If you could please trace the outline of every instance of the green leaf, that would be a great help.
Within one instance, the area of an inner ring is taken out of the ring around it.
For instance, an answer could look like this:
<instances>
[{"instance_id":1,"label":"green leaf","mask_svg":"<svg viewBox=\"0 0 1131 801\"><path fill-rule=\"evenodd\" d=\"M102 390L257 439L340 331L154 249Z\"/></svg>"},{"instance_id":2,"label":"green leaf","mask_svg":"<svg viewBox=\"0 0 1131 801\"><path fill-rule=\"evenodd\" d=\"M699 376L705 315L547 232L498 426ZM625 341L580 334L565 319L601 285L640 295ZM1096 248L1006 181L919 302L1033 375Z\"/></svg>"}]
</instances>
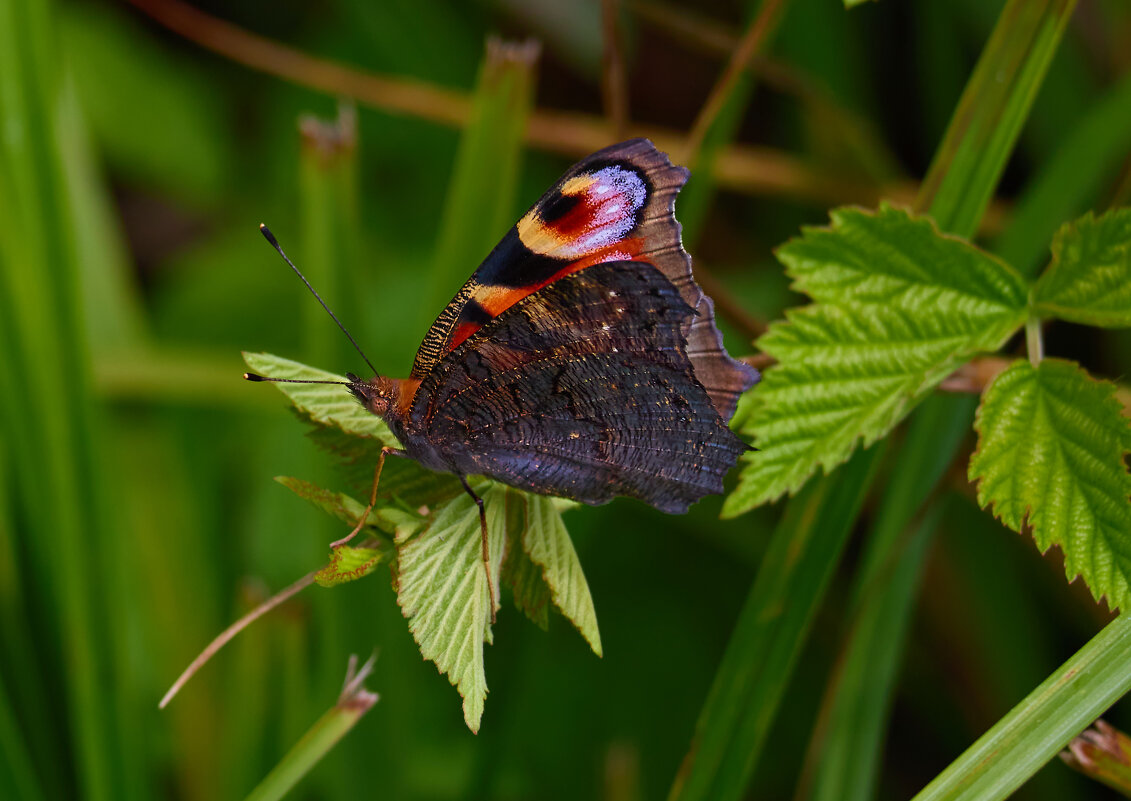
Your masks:
<instances>
[{"instance_id":1,"label":"green leaf","mask_svg":"<svg viewBox=\"0 0 1131 801\"><path fill-rule=\"evenodd\" d=\"M993 195L1072 14L1077 0L1007 0L966 86L921 186L915 207L928 211L944 230L972 237Z\"/></svg>"},{"instance_id":2,"label":"green leaf","mask_svg":"<svg viewBox=\"0 0 1131 801\"><path fill-rule=\"evenodd\" d=\"M278 475L274 480L286 487L300 497L352 527L356 525L365 509L364 505L344 494L325 489L305 480ZM394 532L380 517L379 510L375 508L367 516L366 525L386 528L390 533Z\"/></svg>"},{"instance_id":3,"label":"green leaf","mask_svg":"<svg viewBox=\"0 0 1131 801\"><path fill-rule=\"evenodd\" d=\"M1131 327L1131 208L1122 208L1096 218L1090 213L1060 229L1052 241L1053 260L1035 286L1034 299L1038 312L1074 322L1105 327Z\"/></svg>"},{"instance_id":4,"label":"green leaf","mask_svg":"<svg viewBox=\"0 0 1131 801\"><path fill-rule=\"evenodd\" d=\"M305 384L277 383L273 385L286 396L298 410L318 424L335 427L348 434L375 439L384 445L399 447L398 442L382 419L364 409L344 387L330 384ZM270 354L244 352L244 360L251 370L266 377L305 380L347 382L344 377Z\"/></svg>"},{"instance_id":5,"label":"green leaf","mask_svg":"<svg viewBox=\"0 0 1131 801\"><path fill-rule=\"evenodd\" d=\"M551 498L526 494L526 527L523 537L523 548L532 562L540 568L554 604L573 624L598 656L603 655L595 611L589 588L576 553L559 511Z\"/></svg>"},{"instance_id":6,"label":"green leaf","mask_svg":"<svg viewBox=\"0 0 1131 801\"><path fill-rule=\"evenodd\" d=\"M1009 797L1087 726L1131 689L1131 619L1121 616L1111 622L1061 666L914 797L913 801L998 801Z\"/></svg>"},{"instance_id":7,"label":"green leaf","mask_svg":"<svg viewBox=\"0 0 1131 801\"><path fill-rule=\"evenodd\" d=\"M975 420L980 439L969 466L969 479L978 482L977 497L982 507L993 505L993 512L1004 524L1019 532L1028 525L1041 552L1056 544L1063 550L1067 577L1082 576L1097 600L1106 595L1110 607L1126 609L1131 599L1131 481L1123 457L1131 447L1131 428L1122 414L1113 383L1092 380L1083 369L1070 362L1046 358L1036 369L1028 361L1019 361L998 375L986 390Z\"/></svg>"},{"instance_id":8,"label":"green leaf","mask_svg":"<svg viewBox=\"0 0 1131 801\"><path fill-rule=\"evenodd\" d=\"M796 287L819 302L790 312L758 341L759 347L777 360L753 395L754 408L743 432L754 436L757 450L746 455L738 487L724 505L724 516L732 516L797 489L821 467L827 472L850 457L858 442L868 445L887 434L932 388L975 352L996 349L1024 323L1028 287L1009 266L960 239L940 234L932 222L884 205L875 215L855 208L833 211L831 228L808 229L777 251Z\"/></svg>"},{"instance_id":9,"label":"green leaf","mask_svg":"<svg viewBox=\"0 0 1131 801\"><path fill-rule=\"evenodd\" d=\"M523 536L525 529L525 503L516 491L510 491L507 496L507 546L501 574L501 581L512 588L514 605L541 629L548 630L551 601L550 589L543 576L542 569L532 561L523 546Z\"/></svg>"},{"instance_id":10,"label":"green leaf","mask_svg":"<svg viewBox=\"0 0 1131 801\"><path fill-rule=\"evenodd\" d=\"M341 546L332 551L330 562L315 574L314 581L321 587L328 588L360 579L372 572L386 556L387 552L377 548Z\"/></svg>"},{"instance_id":11,"label":"green leaf","mask_svg":"<svg viewBox=\"0 0 1131 801\"><path fill-rule=\"evenodd\" d=\"M483 643L491 640L490 620L498 599L488 598L488 585L481 554L481 534L477 506L465 492L437 508L433 519L422 531L408 538L398 537L398 601L424 657L434 662L462 695L465 722L473 732L478 732L487 690L483 661ZM493 587L498 590L505 538L505 487L491 486L485 493L477 487L486 506Z\"/></svg>"}]
</instances>

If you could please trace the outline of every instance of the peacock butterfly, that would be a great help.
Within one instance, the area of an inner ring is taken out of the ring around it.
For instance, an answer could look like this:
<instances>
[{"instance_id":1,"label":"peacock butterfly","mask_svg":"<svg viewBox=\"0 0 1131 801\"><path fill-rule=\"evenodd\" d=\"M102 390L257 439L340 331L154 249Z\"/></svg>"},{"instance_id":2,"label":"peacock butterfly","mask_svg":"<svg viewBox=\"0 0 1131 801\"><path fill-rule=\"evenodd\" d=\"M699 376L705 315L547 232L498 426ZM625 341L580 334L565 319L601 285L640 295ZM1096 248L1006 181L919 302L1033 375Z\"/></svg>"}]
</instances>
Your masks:
<instances>
[{"instance_id":1,"label":"peacock butterfly","mask_svg":"<svg viewBox=\"0 0 1131 801\"><path fill-rule=\"evenodd\" d=\"M346 387L369 412L384 418L404 449L382 449L373 481L372 508L385 453L406 456L431 469L455 473L479 506L485 563L487 559L487 528L482 502L466 482L466 475L482 474L519 489L600 505L619 495L636 498L668 513L681 513L705 495L722 492L724 476L748 446L727 428L740 395L759 381L757 370L728 356L714 321L713 304L694 280L674 211L675 197L689 176L645 139L634 139L600 150L573 166L508 232L433 323L419 348L409 378L398 379L377 375L367 381L348 373ZM270 232L262 228L269 241L283 254ZM284 380L245 374L249 380Z\"/></svg>"}]
</instances>

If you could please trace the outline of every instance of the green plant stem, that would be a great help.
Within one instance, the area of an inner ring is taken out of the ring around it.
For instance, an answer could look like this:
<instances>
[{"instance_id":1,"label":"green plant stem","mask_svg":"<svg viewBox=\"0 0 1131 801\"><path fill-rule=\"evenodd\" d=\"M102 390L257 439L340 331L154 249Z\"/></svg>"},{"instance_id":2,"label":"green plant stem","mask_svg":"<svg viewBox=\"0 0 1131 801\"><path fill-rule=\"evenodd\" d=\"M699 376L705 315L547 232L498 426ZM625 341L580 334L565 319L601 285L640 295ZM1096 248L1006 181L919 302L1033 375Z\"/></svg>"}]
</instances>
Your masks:
<instances>
[{"instance_id":1,"label":"green plant stem","mask_svg":"<svg viewBox=\"0 0 1131 801\"><path fill-rule=\"evenodd\" d=\"M987 732L915 797L914 801L993 801L1006 798L1060 751L1074 737L1131 688L1131 619L1120 616L1107 626Z\"/></svg>"},{"instance_id":2,"label":"green plant stem","mask_svg":"<svg viewBox=\"0 0 1131 801\"><path fill-rule=\"evenodd\" d=\"M355 658L351 657L346 683L338 702L315 723L247 797L245 801L273 801L284 796L317 764L378 700L377 695L364 689L362 684L373 668L373 657L354 676Z\"/></svg>"},{"instance_id":3,"label":"green plant stem","mask_svg":"<svg viewBox=\"0 0 1131 801\"><path fill-rule=\"evenodd\" d=\"M1034 367L1038 367L1043 358L1043 339L1041 325L1041 321L1034 315L1028 318L1025 326L1026 342L1028 358Z\"/></svg>"},{"instance_id":4,"label":"green plant stem","mask_svg":"<svg viewBox=\"0 0 1131 801\"><path fill-rule=\"evenodd\" d=\"M883 449L879 445L859 452L833 477L807 485L791 502L775 532L738 620L698 722L693 741L668 798L672 801L724 801L741 798L759 757L814 614L838 561Z\"/></svg>"}]
</instances>

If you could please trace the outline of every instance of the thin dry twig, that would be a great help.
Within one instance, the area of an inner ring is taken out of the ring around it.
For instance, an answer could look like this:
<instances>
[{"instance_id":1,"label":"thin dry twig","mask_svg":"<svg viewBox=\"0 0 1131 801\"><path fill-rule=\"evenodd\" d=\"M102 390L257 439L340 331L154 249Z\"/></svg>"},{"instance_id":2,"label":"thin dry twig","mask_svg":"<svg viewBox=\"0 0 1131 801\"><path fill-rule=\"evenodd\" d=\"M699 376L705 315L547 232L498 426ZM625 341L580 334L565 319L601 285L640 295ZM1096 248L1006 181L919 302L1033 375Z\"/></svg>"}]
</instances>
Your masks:
<instances>
[{"instance_id":1,"label":"thin dry twig","mask_svg":"<svg viewBox=\"0 0 1131 801\"><path fill-rule=\"evenodd\" d=\"M177 694L187 681L223 647L244 629L260 617L275 608L313 583L316 571L309 573L259 605L233 623L209 643L205 648L182 673L159 702L159 709L164 709Z\"/></svg>"},{"instance_id":2,"label":"thin dry twig","mask_svg":"<svg viewBox=\"0 0 1131 801\"><path fill-rule=\"evenodd\" d=\"M260 604L233 623L209 643L206 647L181 674L160 701L158 709L164 709L193 675L197 672L222 648L244 629L256 620L283 603L313 583L318 570L304 576L275 595ZM362 548L371 548L380 544L376 538L369 538L357 547Z\"/></svg>"},{"instance_id":3,"label":"thin dry twig","mask_svg":"<svg viewBox=\"0 0 1131 801\"><path fill-rule=\"evenodd\" d=\"M704 265L701 259L695 258L695 278L703 290L713 301L719 313L729 321L746 341L751 342L764 333L767 327L766 322L748 312L723 283L716 278L711 270Z\"/></svg>"},{"instance_id":4,"label":"thin dry twig","mask_svg":"<svg viewBox=\"0 0 1131 801\"><path fill-rule=\"evenodd\" d=\"M365 72L311 56L252 33L201 12L178 0L129 0L135 7L168 29L205 48L248 67L333 95L351 97L360 103L389 112L405 114L452 127L464 127L471 115L470 95L420 81ZM911 182L883 186L857 178L839 177L806 165L801 159L771 148L732 145L721 151L712 169L718 187L748 194L789 197L825 205L852 203L873 205L882 197L905 203L914 198L918 188ZM534 111L527 124L526 141L533 147L575 158L586 155L609 144L609 124L600 116L543 109ZM668 153L681 153L686 149L686 138L676 130L654 126L630 125L626 135L647 137Z\"/></svg>"},{"instance_id":5,"label":"thin dry twig","mask_svg":"<svg viewBox=\"0 0 1131 801\"><path fill-rule=\"evenodd\" d=\"M695 163L706 136L729 99L739 79L749 68L752 59L773 32L782 16L787 0L763 0L761 7L734 51L726 67L713 88L696 119L683 150L683 161L688 164Z\"/></svg>"}]
</instances>

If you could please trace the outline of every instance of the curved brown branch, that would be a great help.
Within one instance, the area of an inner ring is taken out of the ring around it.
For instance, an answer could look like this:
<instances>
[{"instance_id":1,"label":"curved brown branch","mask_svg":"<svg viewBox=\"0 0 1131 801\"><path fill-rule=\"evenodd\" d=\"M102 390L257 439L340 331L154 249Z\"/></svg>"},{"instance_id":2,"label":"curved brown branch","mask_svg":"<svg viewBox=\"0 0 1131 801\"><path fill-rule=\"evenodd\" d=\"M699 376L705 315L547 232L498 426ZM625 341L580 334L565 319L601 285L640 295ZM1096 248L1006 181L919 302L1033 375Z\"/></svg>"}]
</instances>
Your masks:
<instances>
[{"instance_id":1,"label":"curved brown branch","mask_svg":"<svg viewBox=\"0 0 1131 801\"><path fill-rule=\"evenodd\" d=\"M374 74L316 58L206 14L179 0L129 0L135 7L166 28L211 51L253 69L333 95L350 97L362 104L389 112L409 115L451 127L464 127L471 115L470 95L411 79ZM882 197L905 203L916 196L917 187L911 182L881 186L865 180L838 177L807 166L802 160L775 149L732 145L721 152L713 167L718 187L748 194L789 197L825 205L856 203L872 206ZM609 144L614 135L608 122L599 116L544 109L532 112L525 139L533 147L575 158L584 156ZM662 127L630 125L626 135L648 137L668 153L683 153L688 139L678 131Z\"/></svg>"}]
</instances>

